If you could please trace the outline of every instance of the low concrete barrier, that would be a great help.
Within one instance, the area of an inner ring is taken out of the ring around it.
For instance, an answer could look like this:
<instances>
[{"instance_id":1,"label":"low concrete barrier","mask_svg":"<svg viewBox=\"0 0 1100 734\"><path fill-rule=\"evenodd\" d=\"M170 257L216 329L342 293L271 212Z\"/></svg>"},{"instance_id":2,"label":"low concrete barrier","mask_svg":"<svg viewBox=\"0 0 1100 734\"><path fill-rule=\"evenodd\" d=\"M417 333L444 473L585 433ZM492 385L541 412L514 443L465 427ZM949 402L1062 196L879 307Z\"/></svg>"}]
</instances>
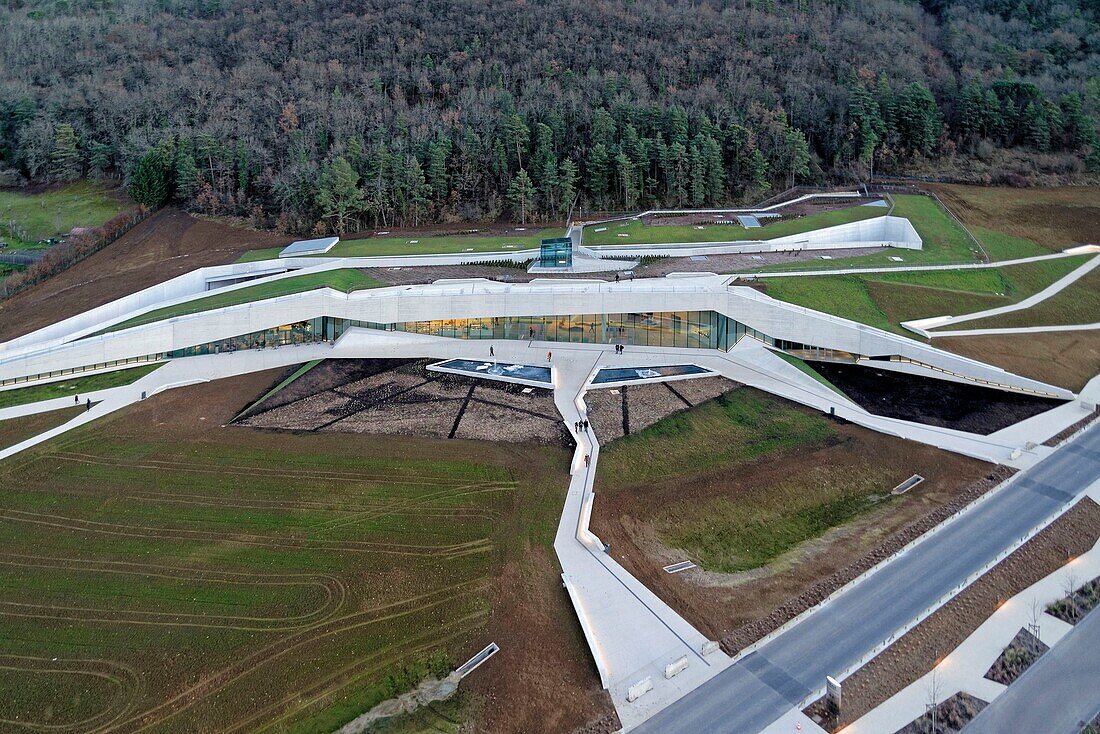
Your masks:
<instances>
[{"instance_id":1,"label":"low concrete barrier","mask_svg":"<svg viewBox=\"0 0 1100 734\"><path fill-rule=\"evenodd\" d=\"M627 701L632 703L648 692L652 690L654 686L651 677L647 677L629 687L627 694Z\"/></svg>"},{"instance_id":2,"label":"low concrete barrier","mask_svg":"<svg viewBox=\"0 0 1100 734\"><path fill-rule=\"evenodd\" d=\"M665 679L670 679L687 669L689 665L689 660L687 656L683 656L665 666L664 673Z\"/></svg>"}]
</instances>

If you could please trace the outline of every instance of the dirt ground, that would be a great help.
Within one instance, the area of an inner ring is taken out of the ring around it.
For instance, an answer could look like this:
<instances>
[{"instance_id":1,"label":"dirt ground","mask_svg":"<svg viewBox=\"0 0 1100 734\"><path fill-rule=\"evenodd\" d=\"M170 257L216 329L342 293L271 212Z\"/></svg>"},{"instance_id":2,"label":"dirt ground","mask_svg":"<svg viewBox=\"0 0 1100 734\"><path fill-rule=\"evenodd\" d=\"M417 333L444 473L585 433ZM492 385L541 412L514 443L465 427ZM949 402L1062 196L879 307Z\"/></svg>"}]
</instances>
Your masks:
<instances>
[{"instance_id":1,"label":"dirt ground","mask_svg":"<svg viewBox=\"0 0 1100 734\"><path fill-rule=\"evenodd\" d=\"M932 342L933 346L1000 367L1020 375L1077 391L1100 372L1100 330L1085 331L951 337L936 338Z\"/></svg>"},{"instance_id":2,"label":"dirt ground","mask_svg":"<svg viewBox=\"0 0 1100 734\"><path fill-rule=\"evenodd\" d=\"M1100 186L1071 186L1052 188L1037 187L1033 188L983 187L937 184L931 186L959 218L968 225L981 227L1032 240L1043 247L1057 251L1076 244L1097 243L1100 239Z\"/></svg>"},{"instance_id":3,"label":"dirt ground","mask_svg":"<svg viewBox=\"0 0 1100 734\"><path fill-rule=\"evenodd\" d=\"M999 604L1047 576L1065 564L1068 557L1078 555L1092 548L1100 536L1100 506L1086 497L1062 516L954 598L845 680L841 725L851 723L926 673L944 656L952 651L988 618Z\"/></svg>"},{"instance_id":4,"label":"dirt ground","mask_svg":"<svg viewBox=\"0 0 1100 734\"><path fill-rule=\"evenodd\" d=\"M858 365L811 361L810 365L854 401L872 413L916 422L986 435L1063 404L1064 401L993 389L976 385L959 383Z\"/></svg>"},{"instance_id":5,"label":"dirt ground","mask_svg":"<svg viewBox=\"0 0 1100 734\"><path fill-rule=\"evenodd\" d=\"M613 556L651 589L712 639L723 639L726 652L740 650L832 591L821 583L865 557L902 530L960 498L971 484L986 479L993 467L982 462L948 454L926 446L878 434L850 424L836 424L839 439L820 449L767 458L675 481L598 494L592 517L593 531L612 548ZM880 508L795 548L763 569L737 574L714 574L698 568L675 574L663 572L664 565L685 559L682 552L663 546L651 521L657 511L673 502L692 501L702 505L716 497L736 497L740 487L766 488L818 467L858 467L870 455L907 477L916 472L927 478L915 489ZM837 588L845 579L843 574L835 578Z\"/></svg>"},{"instance_id":6,"label":"dirt ground","mask_svg":"<svg viewBox=\"0 0 1100 734\"><path fill-rule=\"evenodd\" d=\"M470 708L476 720L468 722L468 730L500 732L569 731L614 715L610 700L602 690L575 615L560 582L560 570L548 544L520 549L519 560L506 562L488 582L489 619L486 632L471 643L468 653L473 655L490 638L503 648L485 667L484 674L473 675L463 683L463 690L475 695L478 703ZM259 431L229 423L233 416L286 376L286 370L277 369L169 391L131 408L125 419L109 427L125 435L137 425L158 439L178 439L182 442L215 442L219 445L298 453L310 446L345 452L355 450L355 441L379 442L378 438L341 435L305 436L290 432ZM525 452L524 444L493 444L400 437L393 449L429 452L443 460L467 456L475 449L479 456L498 453L502 461L523 464ZM565 473L546 472L545 483L560 482L563 497ZM544 522L517 509L517 516L505 522ZM543 533L552 538L552 527Z\"/></svg>"},{"instance_id":7,"label":"dirt ground","mask_svg":"<svg viewBox=\"0 0 1100 734\"><path fill-rule=\"evenodd\" d=\"M272 233L234 227L193 217L178 209L166 208L153 215L107 247L56 276L0 302L0 341L13 338L197 268L233 262L246 250L285 245L291 238Z\"/></svg>"}]
</instances>

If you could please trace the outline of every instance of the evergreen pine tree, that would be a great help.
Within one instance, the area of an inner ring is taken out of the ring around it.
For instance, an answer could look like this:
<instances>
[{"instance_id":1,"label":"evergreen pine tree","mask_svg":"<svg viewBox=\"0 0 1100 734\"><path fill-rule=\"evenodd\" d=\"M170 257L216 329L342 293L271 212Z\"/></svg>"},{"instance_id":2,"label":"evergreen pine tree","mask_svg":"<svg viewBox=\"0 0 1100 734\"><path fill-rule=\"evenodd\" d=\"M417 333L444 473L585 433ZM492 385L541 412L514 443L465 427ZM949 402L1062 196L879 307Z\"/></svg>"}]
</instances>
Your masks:
<instances>
[{"instance_id":1,"label":"evergreen pine tree","mask_svg":"<svg viewBox=\"0 0 1100 734\"><path fill-rule=\"evenodd\" d=\"M518 214L521 223L525 224L527 215L533 204L535 192L534 186L525 169L521 168L513 178L508 188L507 195L508 200L513 208L514 213Z\"/></svg>"},{"instance_id":2,"label":"evergreen pine tree","mask_svg":"<svg viewBox=\"0 0 1100 734\"><path fill-rule=\"evenodd\" d=\"M332 223L336 231L341 234L347 231L352 221L363 211L365 202L364 196L358 185L359 177L345 158L338 156L326 163L322 169L317 192L317 203L321 210L321 216Z\"/></svg>"},{"instance_id":3,"label":"evergreen pine tree","mask_svg":"<svg viewBox=\"0 0 1100 734\"><path fill-rule=\"evenodd\" d=\"M168 168L161 151L152 148L137 163L130 177L129 194L132 199L150 208L158 207L165 202L169 194Z\"/></svg>"},{"instance_id":4,"label":"evergreen pine tree","mask_svg":"<svg viewBox=\"0 0 1100 734\"><path fill-rule=\"evenodd\" d=\"M601 143L596 143L590 150L586 165L587 189L598 202L602 203L608 192L609 180L609 156L607 148Z\"/></svg>"}]
</instances>

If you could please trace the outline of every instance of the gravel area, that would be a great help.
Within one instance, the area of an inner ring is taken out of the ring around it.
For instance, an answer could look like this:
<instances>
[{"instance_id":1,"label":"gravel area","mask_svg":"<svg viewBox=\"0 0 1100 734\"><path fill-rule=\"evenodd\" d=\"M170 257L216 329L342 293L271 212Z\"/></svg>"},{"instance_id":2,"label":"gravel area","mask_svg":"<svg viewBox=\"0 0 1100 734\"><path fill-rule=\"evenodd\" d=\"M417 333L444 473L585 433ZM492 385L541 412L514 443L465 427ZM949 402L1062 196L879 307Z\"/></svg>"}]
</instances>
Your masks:
<instances>
[{"instance_id":1,"label":"gravel area","mask_svg":"<svg viewBox=\"0 0 1100 734\"><path fill-rule=\"evenodd\" d=\"M736 382L717 376L660 383L649 383L591 390L585 395L589 419L601 443L605 444L629 434L637 432L668 416L721 395L739 386Z\"/></svg>"},{"instance_id":2,"label":"gravel area","mask_svg":"<svg viewBox=\"0 0 1100 734\"><path fill-rule=\"evenodd\" d=\"M553 402L552 391L426 371L427 361L375 360L334 360L321 364L257 407L238 423L256 428L394 435L408 435L510 442L530 441L566 445L571 441Z\"/></svg>"},{"instance_id":3,"label":"gravel area","mask_svg":"<svg viewBox=\"0 0 1100 734\"><path fill-rule=\"evenodd\" d=\"M1045 446L1049 446L1053 447L1057 446L1064 440L1069 438L1100 417L1100 406L1088 415L1042 443Z\"/></svg>"},{"instance_id":4,"label":"gravel area","mask_svg":"<svg viewBox=\"0 0 1100 734\"><path fill-rule=\"evenodd\" d=\"M874 414L941 427L987 435L1061 405L1066 401L995 389L973 384L959 383L868 366L811 360L807 363L854 401Z\"/></svg>"}]
</instances>

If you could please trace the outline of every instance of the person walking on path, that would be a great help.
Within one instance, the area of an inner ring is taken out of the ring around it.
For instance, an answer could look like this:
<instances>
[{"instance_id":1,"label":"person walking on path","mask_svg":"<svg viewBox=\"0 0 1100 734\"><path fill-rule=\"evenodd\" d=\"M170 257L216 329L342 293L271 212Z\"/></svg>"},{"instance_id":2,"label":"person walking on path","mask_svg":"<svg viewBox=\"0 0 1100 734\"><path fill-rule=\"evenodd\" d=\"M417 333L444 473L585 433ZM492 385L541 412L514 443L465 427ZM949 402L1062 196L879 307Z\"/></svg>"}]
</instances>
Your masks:
<instances>
[{"instance_id":1,"label":"person walking on path","mask_svg":"<svg viewBox=\"0 0 1100 734\"><path fill-rule=\"evenodd\" d=\"M489 352L490 357L494 357L495 355L494 348L491 344Z\"/></svg>"},{"instance_id":2,"label":"person walking on path","mask_svg":"<svg viewBox=\"0 0 1100 734\"><path fill-rule=\"evenodd\" d=\"M586 454L584 459L586 468L590 466L590 455Z\"/></svg>"},{"instance_id":3,"label":"person walking on path","mask_svg":"<svg viewBox=\"0 0 1100 734\"><path fill-rule=\"evenodd\" d=\"M552 360L552 353L553 352L549 351L547 353L547 362L551 362Z\"/></svg>"},{"instance_id":4,"label":"person walking on path","mask_svg":"<svg viewBox=\"0 0 1100 734\"><path fill-rule=\"evenodd\" d=\"M589 427L589 423L586 419L582 422L583 428L583 430L588 431Z\"/></svg>"},{"instance_id":5,"label":"person walking on path","mask_svg":"<svg viewBox=\"0 0 1100 734\"><path fill-rule=\"evenodd\" d=\"M91 407L91 403L90 399L87 399L86 406L86 411L89 411Z\"/></svg>"},{"instance_id":6,"label":"person walking on path","mask_svg":"<svg viewBox=\"0 0 1100 734\"><path fill-rule=\"evenodd\" d=\"M74 395L74 404L78 404L79 402L79 395Z\"/></svg>"}]
</instances>

